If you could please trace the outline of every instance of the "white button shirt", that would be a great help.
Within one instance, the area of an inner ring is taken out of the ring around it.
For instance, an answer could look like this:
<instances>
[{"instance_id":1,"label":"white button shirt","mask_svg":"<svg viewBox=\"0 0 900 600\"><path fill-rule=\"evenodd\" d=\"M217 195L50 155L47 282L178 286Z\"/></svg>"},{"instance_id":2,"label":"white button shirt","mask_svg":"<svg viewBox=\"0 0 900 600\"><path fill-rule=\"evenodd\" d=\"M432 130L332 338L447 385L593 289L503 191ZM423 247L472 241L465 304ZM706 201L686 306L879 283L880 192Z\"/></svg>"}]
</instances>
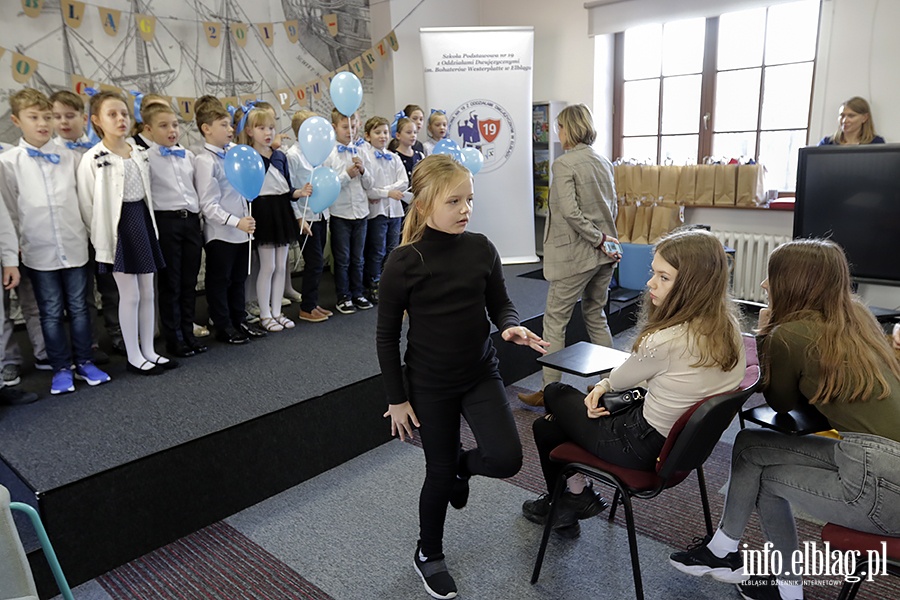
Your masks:
<instances>
[{"instance_id":1,"label":"white button shirt","mask_svg":"<svg viewBox=\"0 0 900 600\"><path fill-rule=\"evenodd\" d=\"M200 209L198 193L194 185L195 155L189 150L174 145L171 150L185 152L184 158L173 155L162 156L160 145L152 143L147 151L150 161L150 170L151 192L154 210L161 211L187 210L192 213L199 213Z\"/></svg>"},{"instance_id":2,"label":"white button shirt","mask_svg":"<svg viewBox=\"0 0 900 600\"><path fill-rule=\"evenodd\" d=\"M302 153L299 144L295 144L289 148L286 152L292 187L296 189L300 189L310 182L311 175L314 168ZM329 212L327 208L321 213L315 213L308 207L307 197L300 197L296 202L299 208L297 218L303 218L308 222L314 222L324 218L327 220L329 216Z\"/></svg>"},{"instance_id":3,"label":"white button shirt","mask_svg":"<svg viewBox=\"0 0 900 600\"><path fill-rule=\"evenodd\" d=\"M236 228L241 217L248 216L248 203L228 180L224 170L224 156L231 147L221 148L207 143L196 159L195 165L194 182L199 195L199 202L204 218L204 237L206 241L218 240L236 244L247 242L250 235Z\"/></svg>"},{"instance_id":4,"label":"white button shirt","mask_svg":"<svg viewBox=\"0 0 900 600\"><path fill-rule=\"evenodd\" d=\"M356 147L352 145L353 151L339 152L337 145L323 164L333 169L338 176L342 188L337 199L330 208L330 215L350 220L367 219L369 214L368 201L366 190L372 187L373 181L369 162L364 153L358 152ZM353 156L360 156L363 161L364 173L352 178L347 174L347 169L353 165Z\"/></svg>"},{"instance_id":5,"label":"white button shirt","mask_svg":"<svg viewBox=\"0 0 900 600\"><path fill-rule=\"evenodd\" d=\"M376 156L376 150L371 144L367 144L359 150L367 155L373 178L373 186L366 191L369 201L369 219L380 215L392 218L404 217L404 211L402 202L388 197L389 191L396 191L403 192L405 198L409 183L405 168L399 156L386 149L377 151L390 159Z\"/></svg>"},{"instance_id":6,"label":"white button shirt","mask_svg":"<svg viewBox=\"0 0 900 600\"><path fill-rule=\"evenodd\" d=\"M52 140L39 149L21 139L19 145L0 155L0 192L18 236L23 264L38 271L52 271L83 266L88 262L88 233L80 211L76 188L75 174L80 156ZM28 148L47 154L56 154L60 157L58 165L42 157L28 156Z\"/></svg>"}]
</instances>

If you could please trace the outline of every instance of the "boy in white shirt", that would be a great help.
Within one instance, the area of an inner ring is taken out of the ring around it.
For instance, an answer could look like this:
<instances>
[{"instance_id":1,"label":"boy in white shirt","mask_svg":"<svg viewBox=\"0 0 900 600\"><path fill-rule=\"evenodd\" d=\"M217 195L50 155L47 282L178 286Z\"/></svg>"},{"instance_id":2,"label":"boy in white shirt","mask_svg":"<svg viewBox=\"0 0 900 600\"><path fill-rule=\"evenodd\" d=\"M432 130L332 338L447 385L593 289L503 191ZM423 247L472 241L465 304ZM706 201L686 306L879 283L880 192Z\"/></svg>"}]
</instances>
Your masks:
<instances>
[{"instance_id":1,"label":"boy in white shirt","mask_svg":"<svg viewBox=\"0 0 900 600\"><path fill-rule=\"evenodd\" d=\"M193 335L196 296L195 292L202 254L203 240L201 229L199 197L194 184L194 155L191 151L177 146L180 135L179 119L172 107L165 104L153 103L142 107L141 115L144 125L144 137L151 141L148 153L150 164L151 195L159 236L159 243L167 267L158 275L160 324L168 353L184 358L207 351L207 347Z\"/></svg>"},{"instance_id":2,"label":"boy in white shirt","mask_svg":"<svg viewBox=\"0 0 900 600\"><path fill-rule=\"evenodd\" d=\"M352 143L354 132L350 119L333 108L331 118L335 131L337 144L324 164L337 172L341 186L341 190L337 199L329 209L330 215L331 246L334 263L334 275L337 300L336 309L343 314L354 314L358 309L367 310L373 306L364 294L363 273L366 230L369 211L366 190L372 187L372 176L368 168L368 161Z\"/></svg>"},{"instance_id":3,"label":"boy in white shirt","mask_svg":"<svg viewBox=\"0 0 900 600\"><path fill-rule=\"evenodd\" d=\"M10 97L12 121L23 132L18 146L0 156L0 193L19 236L23 272L31 281L39 309L42 332L47 343L48 359L53 370L51 394L74 392L74 378L83 380L92 386L107 382L111 378L91 362L92 330L87 306L88 256L88 237L76 197L75 171L79 155L52 141L52 105L43 93L27 87ZM70 320L71 350L65 331L65 314Z\"/></svg>"}]
</instances>

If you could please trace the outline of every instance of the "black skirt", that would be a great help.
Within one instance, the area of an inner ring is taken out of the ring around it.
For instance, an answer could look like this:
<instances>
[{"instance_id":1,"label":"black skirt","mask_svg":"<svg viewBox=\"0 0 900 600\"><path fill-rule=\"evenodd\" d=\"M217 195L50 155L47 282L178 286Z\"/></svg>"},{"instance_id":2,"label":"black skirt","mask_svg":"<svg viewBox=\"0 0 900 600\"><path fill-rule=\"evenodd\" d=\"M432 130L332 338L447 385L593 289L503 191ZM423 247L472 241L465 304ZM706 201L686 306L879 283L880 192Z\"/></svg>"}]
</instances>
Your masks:
<instances>
[{"instance_id":1,"label":"black skirt","mask_svg":"<svg viewBox=\"0 0 900 600\"><path fill-rule=\"evenodd\" d=\"M165 263L151 217L145 201L123 202L122 209L117 229L118 235L114 260L114 264L98 263L98 273L120 272L130 274L144 274L157 272L165 268Z\"/></svg>"},{"instance_id":2,"label":"black skirt","mask_svg":"<svg viewBox=\"0 0 900 600\"><path fill-rule=\"evenodd\" d=\"M300 227L291 207L290 194L277 195L259 196L251 203L251 213L256 222L256 228L253 236L256 243L260 245L275 246L283 246L299 240L301 233Z\"/></svg>"}]
</instances>

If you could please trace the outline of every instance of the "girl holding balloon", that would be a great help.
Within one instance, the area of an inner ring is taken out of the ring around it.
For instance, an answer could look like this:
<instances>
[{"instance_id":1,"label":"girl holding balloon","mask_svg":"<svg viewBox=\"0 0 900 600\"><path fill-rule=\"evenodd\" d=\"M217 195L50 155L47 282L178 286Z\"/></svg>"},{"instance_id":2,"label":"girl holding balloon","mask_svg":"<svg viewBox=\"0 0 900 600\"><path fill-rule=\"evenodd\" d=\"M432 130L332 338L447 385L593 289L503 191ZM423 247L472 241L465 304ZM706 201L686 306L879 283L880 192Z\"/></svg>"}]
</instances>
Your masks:
<instances>
[{"instance_id":1,"label":"girl holding balloon","mask_svg":"<svg viewBox=\"0 0 900 600\"><path fill-rule=\"evenodd\" d=\"M252 210L256 225L254 237L258 245L260 266L256 287L260 310L260 325L271 333L295 327L294 322L283 315L281 302L286 274L286 261L290 243L300 238L302 228L306 234L311 233L308 226L295 218L292 202L301 197L310 196L313 187L308 184L300 189L292 188L286 154L271 147L275 137L275 121L269 110L254 108L248 112L240 141L249 145L258 152L264 162L265 174L259 194L253 201Z\"/></svg>"}]
</instances>

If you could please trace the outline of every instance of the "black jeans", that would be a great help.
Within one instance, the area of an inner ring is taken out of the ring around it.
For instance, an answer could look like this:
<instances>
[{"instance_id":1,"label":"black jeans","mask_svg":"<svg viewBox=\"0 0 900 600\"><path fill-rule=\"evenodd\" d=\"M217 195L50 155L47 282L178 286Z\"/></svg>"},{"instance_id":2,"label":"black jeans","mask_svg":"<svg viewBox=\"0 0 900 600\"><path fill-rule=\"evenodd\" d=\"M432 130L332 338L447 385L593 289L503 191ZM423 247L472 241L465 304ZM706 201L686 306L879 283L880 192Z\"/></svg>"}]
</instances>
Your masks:
<instances>
[{"instance_id":1,"label":"black jeans","mask_svg":"<svg viewBox=\"0 0 900 600\"><path fill-rule=\"evenodd\" d=\"M161 251L165 260L166 268L158 274L159 297L158 302L162 332L168 345L193 339L193 322L195 313L196 287L201 261L203 242L199 215L188 211L155 211Z\"/></svg>"},{"instance_id":2,"label":"black jeans","mask_svg":"<svg viewBox=\"0 0 900 600\"><path fill-rule=\"evenodd\" d=\"M411 389L410 400L420 423L420 433L426 460L426 475L419 500L421 549L427 557L442 553L444 524L451 491L458 474L505 478L515 475L522 466L522 447L499 374L495 372L465 390L450 390L444 393ZM460 454L460 414L465 418L475 437L477 447Z\"/></svg>"},{"instance_id":3,"label":"black jeans","mask_svg":"<svg viewBox=\"0 0 900 600\"><path fill-rule=\"evenodd\" d=\"M603 460L627 468L652 470L666 439L643 418L643 402L628 411L612 417L588 418L584 401L586 394L568 385L553 382L544 389L544 400L548 412L554 416L552 420L541 418L533 422L533 432L548 490L550 493L565 465L551 460L549 456L554 447L566 442L573 442Z\"/></svg>"},{"instance_id":4,"label":"black jeans","mask_svg":"<svg viewBox=\"0 0 900 600\"><path fill-rule=\"evenodd\" d=\"M324 261L324 251L327 235L327 222L324 218L310 223L313 236L305 240L303 251L304 267L302 272L301 301L301 311L310 312L318 306L319 300L319 287L323 271Z\"/></svg>"},{"instance_id":5,"label":"black jeans","mask_svg":"<svg viewBox=\"0 0 900 600\"><path fill-rule=\"evenodd\" d=\"M249 241L235 244L221 240L211 240L205 245L206 259L205 285L209 315L217 331L221 332L237 328L243 322L245 314L245 282L248 275Z\"/></svg>"}]
</instances>

